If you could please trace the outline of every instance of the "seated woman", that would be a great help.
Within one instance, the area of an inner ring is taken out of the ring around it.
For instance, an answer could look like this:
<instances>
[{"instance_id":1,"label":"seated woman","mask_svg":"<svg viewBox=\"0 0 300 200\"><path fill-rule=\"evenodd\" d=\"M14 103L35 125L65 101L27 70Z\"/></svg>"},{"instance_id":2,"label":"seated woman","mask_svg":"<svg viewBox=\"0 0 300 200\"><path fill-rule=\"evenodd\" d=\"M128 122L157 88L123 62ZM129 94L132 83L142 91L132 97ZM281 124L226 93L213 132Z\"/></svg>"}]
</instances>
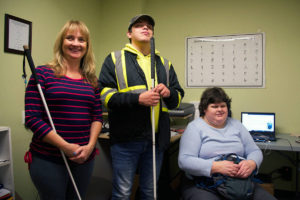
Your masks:
<instances>
[{"instance_id":1,"label":"seated woman","mask_svg":"<svg viewBox=\"0 0 300 200\"><path fill-rule=\"evenodd\" d=\"M196 200L200 199L211 200L215 200L224 199L216 189L212 189L202 188L196 185L194 181L195 177L210 177L214 174L217 173L232 177L242 178L246 178L251 175L254 170L258 169L263 159L262 153L253 140L250 134L242 124L237 120L227 116L230 111L231 100L222 88L215 87L206 89L203 94L199 105L200 117L196 119L189 124L181 138L178 162L180 167L185 173L182 183L182 194L183 200ZM254 200L259 199L270 200L277 199L257 184L256 183L253 198ZM217 161L222 155L234 153L238 156L244 158L238 165L233 162L225 160L221 161Z\"/></svg>"}]
</instances>

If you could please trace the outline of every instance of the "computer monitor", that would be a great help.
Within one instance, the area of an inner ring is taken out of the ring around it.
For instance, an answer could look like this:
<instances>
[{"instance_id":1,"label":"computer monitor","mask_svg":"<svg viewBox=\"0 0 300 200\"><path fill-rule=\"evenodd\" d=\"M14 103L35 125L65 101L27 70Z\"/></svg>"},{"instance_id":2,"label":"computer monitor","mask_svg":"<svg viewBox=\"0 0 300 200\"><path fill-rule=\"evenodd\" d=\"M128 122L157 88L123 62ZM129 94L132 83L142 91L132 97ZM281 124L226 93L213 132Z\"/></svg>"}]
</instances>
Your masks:
<instances>
[{"instance_id":1,"label":"computer monitor","mask_svg":"<svg viewBox=\"0 0 300 200\"><path fill-rule=\"evenodd\" d=\"M247 129L250 133L275 133L275 113L270 113L250 112L242 112L241 115L241 121L242 123Z\"/></svg>"}]
</instances>

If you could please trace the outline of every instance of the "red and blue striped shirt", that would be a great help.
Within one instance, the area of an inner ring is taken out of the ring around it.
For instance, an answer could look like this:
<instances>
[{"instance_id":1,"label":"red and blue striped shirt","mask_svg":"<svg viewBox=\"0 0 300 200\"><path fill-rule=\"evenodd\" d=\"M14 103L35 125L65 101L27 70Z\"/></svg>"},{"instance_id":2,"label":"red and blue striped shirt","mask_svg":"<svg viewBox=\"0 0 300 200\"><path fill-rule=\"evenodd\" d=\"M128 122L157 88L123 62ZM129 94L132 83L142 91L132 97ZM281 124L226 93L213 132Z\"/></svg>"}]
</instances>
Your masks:
<instances>
[{"instance_id":1,"label":"red and blue striped shirt","mask_svg":"<svg viewBox=\"0 0 300 200\"><path fill-rule=\"evenodd\" d=\"M100 92L99 88L94 88L83 79L73 79L66 76L60 77L55 77L52 69L47 66L41 66L36 68L36 72L48 106L55 127L58 134L68 142L83 145L89 144L91 123L95 121L99 121L102 122L102 107L100 99ZM42 138L49 133L52 129L48 118L35 82L33 77L31 77L26 89L25 100L25 125L32 130L33 134L32 140L30 146L30 152L31 152L46 159L55 160L61 160L61 155L59 149L49 144L42 141ZM94 156L94 152L90 155Z\"/></svg>"}]
</instances>

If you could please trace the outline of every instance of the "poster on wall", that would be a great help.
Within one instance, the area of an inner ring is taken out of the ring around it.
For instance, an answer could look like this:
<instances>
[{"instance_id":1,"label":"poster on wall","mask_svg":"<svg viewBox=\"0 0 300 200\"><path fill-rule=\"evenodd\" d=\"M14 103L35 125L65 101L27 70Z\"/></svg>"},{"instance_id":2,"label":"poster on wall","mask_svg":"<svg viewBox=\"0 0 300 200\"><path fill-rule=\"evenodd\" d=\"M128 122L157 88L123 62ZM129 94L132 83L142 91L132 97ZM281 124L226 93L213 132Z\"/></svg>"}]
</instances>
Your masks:
<instances>
[{"instance_id":1,"label":"poster on wall","mask_svg":"<svg viewBox=\"0 0 300 200\"><path fill-rule=\"evenodd\" d=\"M265 66L264 62L265 50L265 33L257 33L255 34L250 34L228 35L220 36L198 37L186 37L186 87L189 88L214 87L213 86L223 87L244 88L242 87L257 88L265 88Z\"/></svg>"},{"instance_id":2,"label":"poster on wall","mask_svg":"<svg viewBox=\"0 0 300 200\"><path fill-rule=\"evenodd\" d=\"M25 45L29 47L29 49L31 49L32 39L32 23L29 21L7 14L5 14L5 34L4 41L5 39L4 45L5 43L4 50L6 52L18 54L23 54L24 50L23 51L23 46Z\"/></svg>"}]
</instances>

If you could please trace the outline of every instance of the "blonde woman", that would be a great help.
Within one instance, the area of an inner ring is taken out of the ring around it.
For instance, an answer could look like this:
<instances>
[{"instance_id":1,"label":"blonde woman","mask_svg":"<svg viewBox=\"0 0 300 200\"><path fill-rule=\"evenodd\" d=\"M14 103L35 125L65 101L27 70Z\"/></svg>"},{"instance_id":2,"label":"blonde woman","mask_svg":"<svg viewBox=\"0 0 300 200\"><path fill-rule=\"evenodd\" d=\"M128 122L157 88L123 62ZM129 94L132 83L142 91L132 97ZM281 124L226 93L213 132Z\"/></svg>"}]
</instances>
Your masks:
<instances>
[{"instance_id":1,"label":"blonde woman","mask_svg":"<svg viewBox=\"0 0 300 200\"><path fill-rule=\"evenodd\" d=\"M87 188L93 169L96 152L95 145L102 126L102 114L100 96L95 71L94 56L92 50L89 31L85 24L80 21L70 20L63 27L57 37L54 48L54 59L46 65L37 67L36 71L48 105L57 133L51 127L36 86L32 76L27 86L25 100L26 126L32 130L33 135L29 150L26 154L25 161L29 163L29 169L32 180L36 187L42 200L47 199L77 199L76 194L61 156L60 149L64 152L67 158L81 197L85 196Z\"/></svg>"}]
</instances>

